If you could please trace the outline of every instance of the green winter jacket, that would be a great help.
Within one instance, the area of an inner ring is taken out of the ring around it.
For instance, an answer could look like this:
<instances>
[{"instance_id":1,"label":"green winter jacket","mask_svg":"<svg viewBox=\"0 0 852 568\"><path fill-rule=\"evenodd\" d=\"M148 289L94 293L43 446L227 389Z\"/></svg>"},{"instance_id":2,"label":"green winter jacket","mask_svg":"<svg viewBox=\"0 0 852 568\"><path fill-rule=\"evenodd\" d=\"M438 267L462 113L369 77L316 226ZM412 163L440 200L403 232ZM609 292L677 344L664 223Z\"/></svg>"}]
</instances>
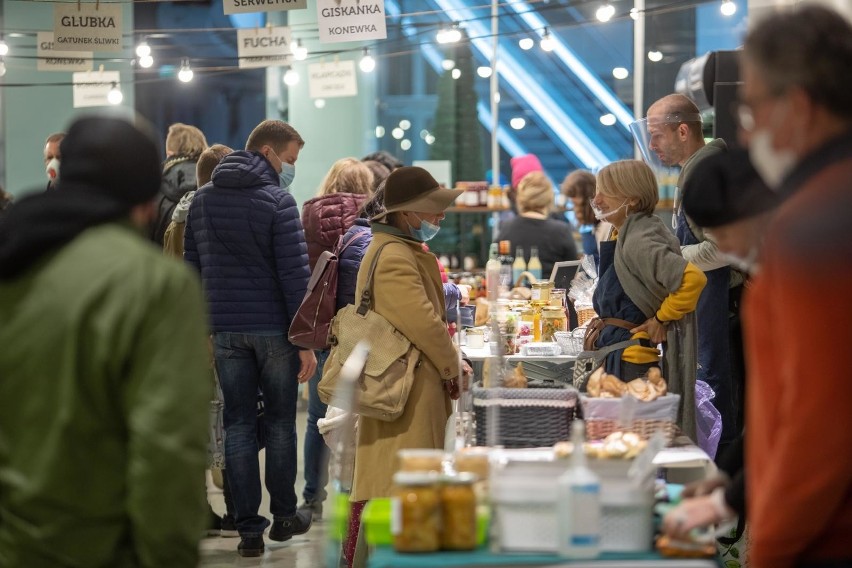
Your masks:
<instances>
[{"instance_id":1,"label":"green winter jacket","mask_svg":"<svg viewBox=\"0 0 852 568\"><path fill-rule=\"evenodd\" d=\"M111 223L88 228L58 250L46 254L16 278L0 281L0 565L4 567L195 567L206 507L204 477L210 386L206 340L207 324L198 278L178 262L167 258L126 224Z\"/></svg>"}]
</instances>

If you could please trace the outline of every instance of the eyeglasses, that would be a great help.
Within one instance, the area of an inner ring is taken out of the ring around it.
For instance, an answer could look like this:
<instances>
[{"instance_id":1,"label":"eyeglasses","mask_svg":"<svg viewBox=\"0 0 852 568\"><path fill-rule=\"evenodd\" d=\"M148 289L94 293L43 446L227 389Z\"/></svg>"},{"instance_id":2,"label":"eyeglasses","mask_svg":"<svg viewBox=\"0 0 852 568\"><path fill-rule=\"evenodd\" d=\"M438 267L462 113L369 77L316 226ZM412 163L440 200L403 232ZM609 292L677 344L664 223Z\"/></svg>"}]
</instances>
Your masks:
<instances>
[{"instance_id":1,"label":"eyeglasses","mask_svg":"<svg viewBox=\"0 0 852 568\"><path fill-rule=\"evenodd\" d=\"M778 98L781 94L774 94L768 93L755 98L748 103L734 103L733 113L736 117L740 127L747 132L752 132L755 127L754 111L753 108L765 101Z\"/></svg>"}]
</instances>

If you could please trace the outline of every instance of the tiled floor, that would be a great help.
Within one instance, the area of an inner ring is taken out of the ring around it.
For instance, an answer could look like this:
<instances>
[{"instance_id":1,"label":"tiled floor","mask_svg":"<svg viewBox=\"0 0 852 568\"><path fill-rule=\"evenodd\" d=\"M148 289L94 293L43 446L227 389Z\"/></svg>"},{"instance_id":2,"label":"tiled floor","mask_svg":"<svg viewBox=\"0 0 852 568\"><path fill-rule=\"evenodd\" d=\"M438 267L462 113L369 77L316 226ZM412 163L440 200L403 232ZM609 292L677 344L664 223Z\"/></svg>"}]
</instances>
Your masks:
<instances>
[{"instance_id":1,"label":"tiled floor","mask_svg":"<svg viewBox=\"0 0 852 568\"><path fill-rule=\"evenodd\" d=\"M257 566L283 568L321 568L325 566L324 555L324 523L313 523L309 532L304 535L295 537L289 541L280 543L266 539L266 550L262 558L242 558L235 552L240 538L228 538L214 537L203 539L200 548L201 558L200 567L216 568ZM298 412L297 421L299 448L299 461L296 491L299 501L304 484L302 456L302 447L307 416L306 412ZM224 511L224 502L221 491L208 481L208 495L215 511L221 515ZM261 507L261 513L271 519L268 495L265 490ZM260 457L262 461L265 454L261 451ZM261 460L261 472L264 470Z\"/></svg>"}]
</instances>

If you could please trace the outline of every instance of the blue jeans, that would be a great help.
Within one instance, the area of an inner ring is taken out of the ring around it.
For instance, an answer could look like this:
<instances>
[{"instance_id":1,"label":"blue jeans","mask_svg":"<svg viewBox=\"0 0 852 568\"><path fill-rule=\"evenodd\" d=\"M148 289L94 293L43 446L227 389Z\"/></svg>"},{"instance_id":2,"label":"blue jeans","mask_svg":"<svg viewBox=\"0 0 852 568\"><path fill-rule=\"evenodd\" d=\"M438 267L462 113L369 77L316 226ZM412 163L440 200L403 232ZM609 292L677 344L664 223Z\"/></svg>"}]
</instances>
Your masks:
<instances>
[{"instance_id":1,"label":"blue jeans","mask_svg":"<svg viewBox=\"0 0 852 568\"><path fill-rule=\"evenodd\" d=\"M290 344L284 334L273 335L222 332L214 334L215 356L224 400L225 453L226 473L233 500L237 528L241 537L260 537L271 522L258 514L261 496L257 433L257 392L260 387L264 396L264 431L266 443L266 486L271 498L270 509L275 520L295 515L297 503L295 489L297 466L297 447L295 421L298 392L297 376L300 366L297 348Z\"/></svg>"},{"instance_id":2,"label":"blue jeans","mask_svg":"<svg viewBox=\"0 0 852 568\"><path fill-rule=\"evenodd\" d=\"M304 464L305 486L303 493L305 501L316 501L323 502L327 495L325 488L328 480L329 450L318 430L317 421L325 417L327 406L320 400L317 390L318 384L322 376L324 365L329 355L329 350L315 351L317 362L316 374L308 381L309 392L308 417L304 449Z\"/></svg>"}]
</instances>

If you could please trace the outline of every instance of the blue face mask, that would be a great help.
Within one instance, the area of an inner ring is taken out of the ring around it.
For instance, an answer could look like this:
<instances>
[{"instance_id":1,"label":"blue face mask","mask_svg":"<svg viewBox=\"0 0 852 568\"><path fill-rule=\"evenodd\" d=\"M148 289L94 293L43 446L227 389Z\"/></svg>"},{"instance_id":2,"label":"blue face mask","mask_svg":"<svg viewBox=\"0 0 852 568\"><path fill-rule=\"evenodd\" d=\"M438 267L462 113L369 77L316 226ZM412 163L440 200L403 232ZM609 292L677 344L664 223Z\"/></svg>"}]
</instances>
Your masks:
<instances>
[{"instance_id":1,"label":"blue face mask","mask_svg":"<svg viewBox=\"0 0 852 568\"><path fill-rule=\"evenodd\" d=\"M436 236L440 230L440 226L424 220L417 216L417 218L421 221L421 225L419 229L414 228L409 225L410 234L415 238L421 241L425 242L430 240Z\"/></svg>"},{"instance_id":2,"label":"blue face mask","mask_svg":"<svg viewBox=\"0 0 852 568\"><path fill-rule=\"evenodd\" d=\"M285 189L291 185L295 177L295 166L287 162L282 162L282 169L279 176L281 187Z\"/></svg>"}]
</instances>

